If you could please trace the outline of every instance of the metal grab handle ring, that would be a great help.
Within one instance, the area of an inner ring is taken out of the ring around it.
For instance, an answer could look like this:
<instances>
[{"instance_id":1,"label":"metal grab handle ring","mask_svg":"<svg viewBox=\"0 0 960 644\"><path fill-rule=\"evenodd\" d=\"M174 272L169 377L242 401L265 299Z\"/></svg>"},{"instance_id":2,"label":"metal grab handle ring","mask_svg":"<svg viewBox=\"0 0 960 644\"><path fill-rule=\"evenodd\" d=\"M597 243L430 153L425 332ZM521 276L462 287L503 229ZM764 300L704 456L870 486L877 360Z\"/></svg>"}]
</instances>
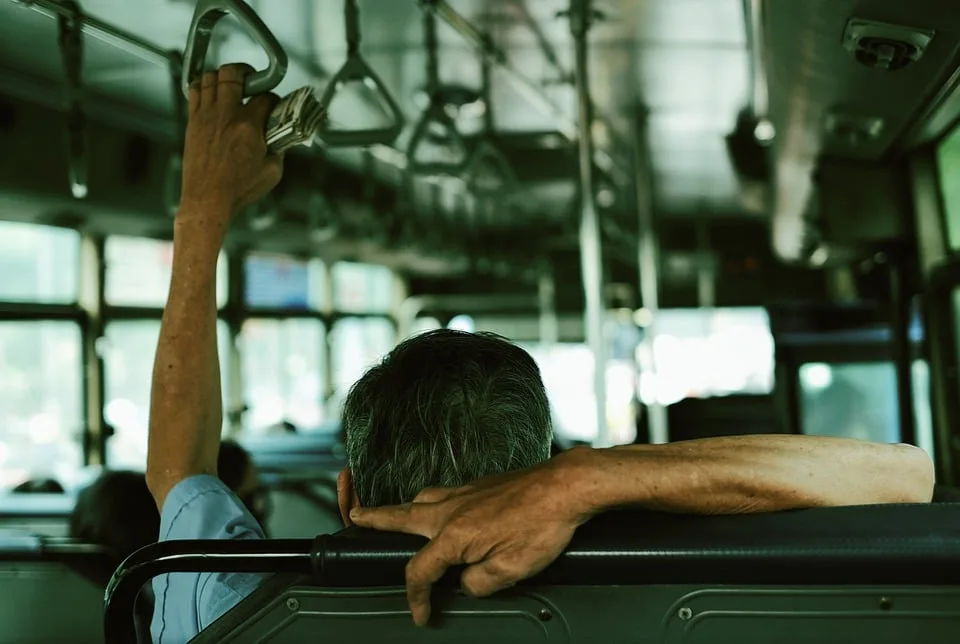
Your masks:
<instances>
[{"instance_id":1,"label":"metal grab handle ring","mask_svg":"<svg viewBox=\"0 0 960 644\"><path fill-rule=\"evenodd\" d=\"M407 153L409 168L411 174L425 176L459 176L468 160L467 147L454 122L446 112L444 105L434 99L416 126L408 146ZM457 149L461 157L460 162L417 162L417 152L426 139L431 124L440 125L450 138L452 146Z\"/></svg>"},{"instance_id":2,"label":"metal grab handle ring","mask_svg":"<svg viewBox=\"0 0 960 644\"><path fill-rule=\"evenodd\" d=\"M267 68L248 75L245 80L244 96L251 96L268 92L280 84L285 76L288 64L287 55L278 41L252 8L242 0L198 0L191 25L185 50L183 71L181 84L185 97L188 93L191 82L202 74L214 27L220 19L229 14L235 16L267 54L269 63Z\"/></svg>"},{"instance_id":3,"label":"metal grab handle ring","mask_svg":"<svg viewBox=\"0 0 960 644\"><path fill-rule=\"evenodd\" d=\"M402 111L388 91L379 77L367 63L360 53L359 9L357 0L344 0L344 17L346 36L348 47L346 61L327 86L320 100L321 107L329 114L329 108L338 91L349 83L360 82L373 91L380 100L381 107L388 113L391 119L391 125L366 130L336 131L325 128L319 136L329 147L365 147L378 144L391 145L402 131L405 121Z\"/></svg>"},{"instance_id":4,"label":"metal grab handle ring","mask_svg":"<svg viewBox=\"0 0 960 644\"><path fill-rule=\"evenodd\" d=\"M329 107L340 89L349 83L361 82L376 94L380 101L381 105L391 118L391 124L383 127L363 130L332 130L326 127L320 134L321 140L330 147L364 147L378 144L389 145L393 143L402 131L405 124L403 113L378 76L357 52L349 57L327 86L320 100L321 105L329 112Z\"/></svg>"},{"instance_id":5,"label":"metal grab handle ring","mask_svg":"<svg viewBox=\"0 0 960 644\"><path fill-rule=\"evenodd\" d=\"M518 190L518 181L512 167L506 157L488 138L481 141L465 164L463 172L463 177L470 191L477 196L487 198L508 198ZM503 183L497 188L491 188L481 185L478 179L479 172L484 164L492 167L501 178Z\"/></svg>"}]
</instances>

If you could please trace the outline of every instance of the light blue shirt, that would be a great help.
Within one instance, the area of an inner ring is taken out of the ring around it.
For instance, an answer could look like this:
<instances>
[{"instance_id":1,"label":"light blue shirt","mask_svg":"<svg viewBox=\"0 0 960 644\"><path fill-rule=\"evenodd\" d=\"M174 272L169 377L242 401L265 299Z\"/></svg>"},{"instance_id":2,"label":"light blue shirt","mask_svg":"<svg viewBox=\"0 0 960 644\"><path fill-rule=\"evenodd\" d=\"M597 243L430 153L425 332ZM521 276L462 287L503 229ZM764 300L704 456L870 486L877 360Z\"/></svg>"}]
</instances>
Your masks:
<instances>
[{"instance_id":1,"label":"light blue shirt","mask_svg":"<svg viewBox=\"0 0 960 644\"><path fill-rule=\"evenodd\" d=\"M151 631L154 644L184 644L250 594L269 578L270 574L230 573L172 573L155 577L152 583L156 599ZM217 478L209 475L197 475L181 481L168 494L161 513L160 541L192 539L265 539L262 528L235 494Z\"/></svg>"}]
</instances>

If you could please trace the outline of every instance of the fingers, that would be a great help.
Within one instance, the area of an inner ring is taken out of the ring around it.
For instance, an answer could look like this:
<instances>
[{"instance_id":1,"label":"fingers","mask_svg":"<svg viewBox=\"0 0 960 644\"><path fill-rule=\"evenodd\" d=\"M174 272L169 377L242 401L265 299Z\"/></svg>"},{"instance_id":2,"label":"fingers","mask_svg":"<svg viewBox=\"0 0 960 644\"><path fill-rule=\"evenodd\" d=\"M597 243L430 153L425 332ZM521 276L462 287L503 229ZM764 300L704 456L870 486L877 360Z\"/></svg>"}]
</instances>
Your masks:
<instances>
[{"instance_id":1,"label":"fingers","mask_svg":"<svg viewBox=\"0 0 960 644\"><path fill-rule=\"evenodd\" d=\"M200 109L211 107L216 104L217 96L217 81L218 75L216 71L206 72L201 78L200 83Z\"/></svg>"},{"instance_id":2,"label":"fingers","mask_svg":"<svg viewBox=\"0 0 960 644\"><path fill-rule=\"evenodd\" d=\"M449 567L462 563L461 557L457 556L444 545L444 540L431 542L410 559L406 568L407 599L416 626L425 626L429 620L431 611L430 596L432 585L440 579Z\"/></svg>"},{"instance_id":3,"label":"fingers","mask_svg":"<svg viewBox=\"0 0 960 644\"><path fill-rule=\"evenodd\" d=\"M520 578L498 565L496 558L489 558L467 568L461 576L461 585L465 593L474 597L485 597L497 592L514 586Z\"/></svg>"},{"instance_id":4,"label":"fingers","mask_svg":"<svg viewBox=\"0 0 960 644\"><path fill-rule=\"evenodd\" d=\"M249 64L238 63L224 65L220 67L217 73L217 102L227 107L239 107L242 103L244 93L245 77L255 71Z\"/></svg>"},{"instance_id":5,"label":"fingers","mask_svg":"<svg viewBox=\"0 0 960 644\"><path fill-rule=\"evenodd\" d=\"M191 114L195 113L201 106L201 84L199 80L195 80L190 83L188 90L188 113Z\"/></svg>"},{"instance_id":6,"label":"fingers","mask_svg":"<svg viewBox=\"0 0 960 644\"><path fill-rule=\"evenodd\" d=\"M250 111L251 117L256 125L258 125L261 130L265 130L268 118L273 110L280 101L280 99L276 94L270 93L265 93L253 97L248 103L246 109Z\"/></svg>"},{"instance_id":7,"label":"fingers","mask_svg":"<svg viewBox=\"0 0 960 644\"><path fill-rule=\"evenodd\" d=\"M409 503L395 506L386 506L374 508L354 508L350 514L350 519L358 526L385 531L392 531L420 535L432 539L437 533L437 513L440 507L436 504L422 503Z\"/></svg>"},{"instance_id":8,"label":"fingers","mask_svg":"<svg viewBox=\"0 0 960 644\"><path fill-rule=\"evenodd\" d=\"M445 500L460 490L460 488L424 488L414 499L414 503L438 503Z\"/></svg>"}]
</instances>

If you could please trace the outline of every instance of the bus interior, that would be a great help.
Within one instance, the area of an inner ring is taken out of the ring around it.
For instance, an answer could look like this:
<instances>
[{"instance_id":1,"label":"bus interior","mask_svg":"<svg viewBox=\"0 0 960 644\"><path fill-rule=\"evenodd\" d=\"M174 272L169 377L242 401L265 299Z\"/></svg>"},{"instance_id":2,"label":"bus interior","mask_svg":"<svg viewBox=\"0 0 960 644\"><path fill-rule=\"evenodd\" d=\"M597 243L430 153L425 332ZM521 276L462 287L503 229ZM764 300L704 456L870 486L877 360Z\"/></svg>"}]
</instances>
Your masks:
<instances>
[{"instance_id":1,"label":"bus interior","mask_svg":"<svg viewBox=\"0 0 960 644\"><path fill-rule=\"evenodd\" d=\"M105 613L103 590L120 562L99 546L70 539L68 521L80 491L104 471L145 469L152 365L169 284L185 125L184 73L238 61L252 64L280 97L310 86L323 101L327 132L287 151L283 181L273 193L235 218L217 267L224 435L246 447L261 473L271 539L257 546L210 545L226 563L300 574L249 598L195 641L293 642L319 635L365 641L736 642L954 642L959 626L960 517L951 504L960 494L960 116L960 11L944 0L68 0L0 0L0 596L0 643L133 641L137 590L157 574L214 559L164 543L136 556L114 576ZM340 522L334 478L344 463L339 411L352 384L402 339L437 328L497 332L527 350L539 365L550 399L558 450L745 434L814 434L918 445L936 463L937 503L924 507L828 509L759 517L693 519L640 514L592 523L543 579L491 599L475 600L451 590L438 628L414 629L403 597L403 563L417 543L391 534L337 541Z\"/></svg>"}]
</instances>

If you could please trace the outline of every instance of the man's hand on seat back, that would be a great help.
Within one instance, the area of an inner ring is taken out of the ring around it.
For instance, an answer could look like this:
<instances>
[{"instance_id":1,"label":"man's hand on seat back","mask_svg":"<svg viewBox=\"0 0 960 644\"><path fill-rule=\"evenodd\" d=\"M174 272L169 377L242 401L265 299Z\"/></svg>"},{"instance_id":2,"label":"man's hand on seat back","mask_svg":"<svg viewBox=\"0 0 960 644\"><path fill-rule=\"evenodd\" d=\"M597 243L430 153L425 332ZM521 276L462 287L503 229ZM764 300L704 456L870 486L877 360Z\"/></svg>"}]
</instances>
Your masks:
<instances>
[{"instance_id":1,"label":"man's hand on seat back","mask_svg":"<svg viewBox=\"0 0 960 644\"><path fill-rule=\"evenodd\" d=\"M509 587L539 572L556 559L569 543L577 527L587 519L577 506L576 498L584 489L570 489L573 471L562 456L534 468L489 478L461 488L450 489L426 488L411 504L377 508L356 508L350 518L359 526L421 535L432 540L407 564L406 573L408 600L416 625L424 626L430 618L430 587L452 566L466 565L460 583L467 594L481 597Z\"/></svg>"}]
</instances>

